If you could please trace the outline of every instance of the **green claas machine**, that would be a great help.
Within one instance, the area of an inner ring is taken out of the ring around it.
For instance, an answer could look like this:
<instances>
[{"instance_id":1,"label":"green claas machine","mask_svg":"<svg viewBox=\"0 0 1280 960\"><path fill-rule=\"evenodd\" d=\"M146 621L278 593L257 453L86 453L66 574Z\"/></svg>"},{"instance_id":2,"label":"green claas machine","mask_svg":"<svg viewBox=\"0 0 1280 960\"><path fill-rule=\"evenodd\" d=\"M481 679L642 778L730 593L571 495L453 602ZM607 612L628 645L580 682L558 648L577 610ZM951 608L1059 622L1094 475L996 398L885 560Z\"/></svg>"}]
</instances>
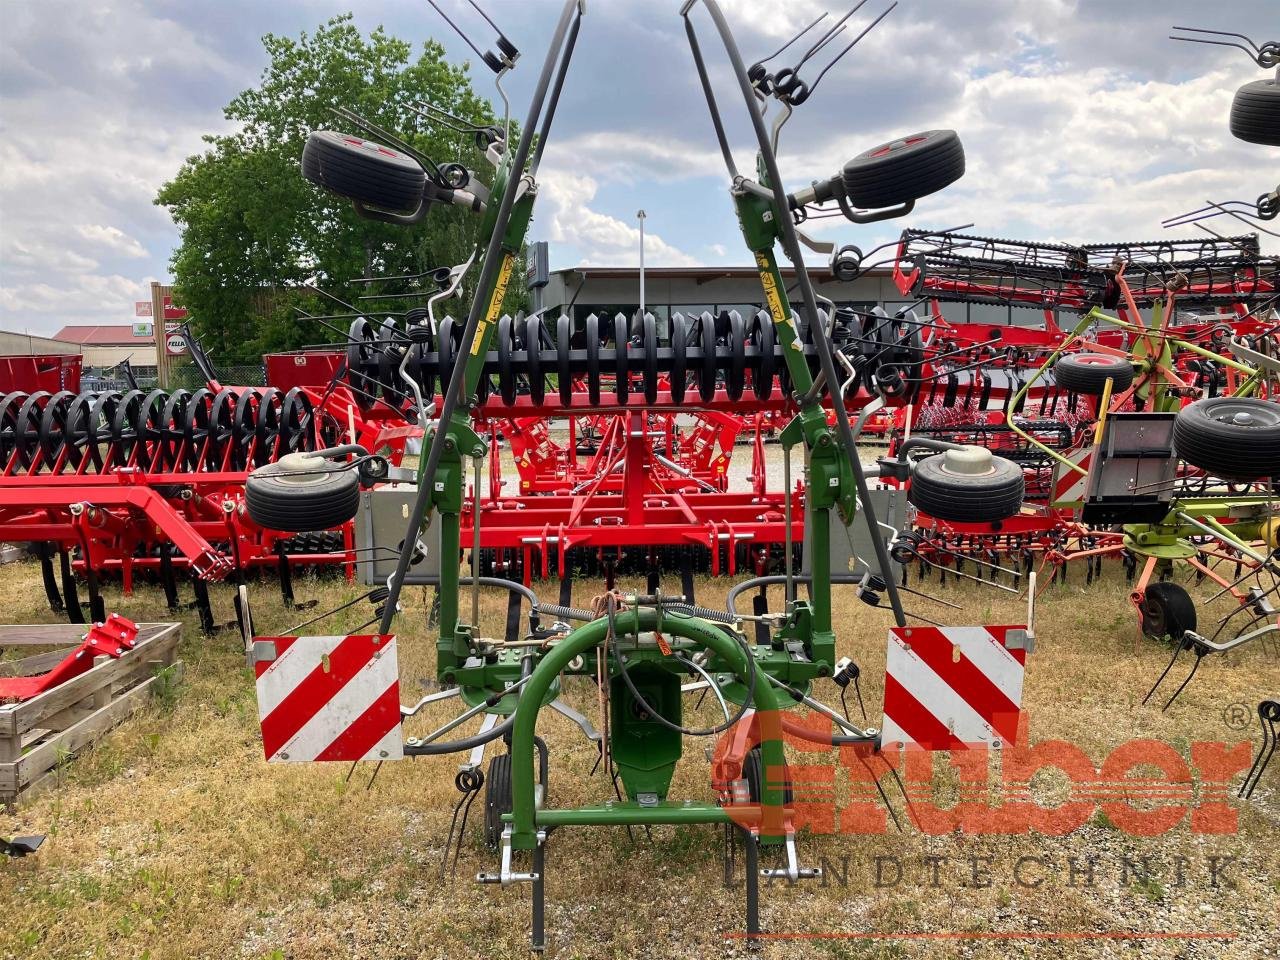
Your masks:
<instances>
[{"instance_id":1,"label":"green claas machine","mask_svg":"<svg viewBox=\"0 0 1280 960\"><path fill-rule=\"evenodd\" d=\"M878 744L878 730L859 728L812 696L820 680L845 686L856 667L837 657L831 598L833 580L856 581L865 597L886 594L899 628L907 622L889 562L886 529L877 519L843 394L869 358L835 353L829 335L835 307L817 297L801 253L799 221L837 211L859 224L907 213L917 198L943 188L964 173L964 153L954 131L931 131L868 150L829 180L786 193L775 148L784 121L818 88L807 63L844 30L848 15L818 37L812 24L774 57L809 35L813 47L793 67L770 72L766 60L747 68L715 0L687 4L681 13L731 177L731 197L759 272L772 336L746 350L747 369L784 364L796 414L781 436L785 450L803 449L809 529L807 575L795 572L790 548L785 559L786 608L772 616L703 609L680 595L604 593L590 611L541 602L521 584L460 573L460 528L467 472L493 453L471 424L471 407L496 359L492 347L514 263L523 246L539 190L538 170L585 11L583 0L567 0L559 18L517 143L508 142L509 125L480 127L450 116L473 136L494 170L488 187L456 164L440 168L394 135L348 113L375 140L324 131L312 134L303 157L303 173L320 186L352 200L362 215L388 222L416 223L434 202L462 206L482 217L481 238L470 260L448 272L446 296L474 264L479 273L466 321L447 336L428 309L377 345L427 439L416 474L352 445L288 458L253 472L245 493L250 516L277 529L308 530L354 517L366 490L394 481L414 483L394 570L372 598L383 605L376 635L337 637L253 637L249 644L268 760L380 760L449 754L467 757L457 781L467 803L484 790L487 834L501 853L499 870L478 876L480 883L532 885L534 949L543 948L543 884L549 835L559 828L703 823L741 834L747 867L746 931L759 933L757 877L811 878L821 871L800 866L783 749L783 732L825 744ZM933 447L914 496L928 497L931 512L945 515L948 501L981 502L993 522L1018 512L1023 492L1020 468L976 449L923 440L878 467L880 477L909 480L908 450ZM546 801L548 752L538 733L540 719L552 708L573 718L599 745L606 776L617 770L622 797L578 808L555 808ZM393 633L404 583L435 582L440 600L435 672L442 689L412 706L400 705ZM759 143L754 178L737 172L691 17L704 7L726 52ZM675 798L670 787L687 739L732 731L744 749L716 762L714 801ZM520 592L530 603L530 632L515 643L480 636L477 600L464 615L461 591L483 584ZM830 537L865 523L873 553L859 572L831 571ZM598 681L603 733L558 700L562 678L574 675ZM660 368L680 361L716 377L725 347L682 342L652 351ZM400 727L426 704L454 697L462 713L430 734L405 738ZM595 376L611 371L596 342L581 348L558 345L570 376ZM690 728L684 702L690 687L713 693L724 719L711 727ZM495 49L480 55L500 81L518 60L519 50L499 31ZM850 280L862 269L857 248L827 248L837 275ZM785 712L801 703L831 719L832 728L816 732ZM438 410L414 372L434 364L443 371ZM779 246L794 270L799 303L792 307L775 254ZM782 867L758 870L758 845L782 847ZM536 351L516 352L511 360L538 377ZM439 572L426 578L413 572L423 556L435 556ZM500 742L509 748L480 772L485 747ZM475 719L481 731L461 737L457 728ZM778 111L770 132L761 106ZM808 600L795 596L801 581L809 586Z\"/></svg>"}]
</instances>

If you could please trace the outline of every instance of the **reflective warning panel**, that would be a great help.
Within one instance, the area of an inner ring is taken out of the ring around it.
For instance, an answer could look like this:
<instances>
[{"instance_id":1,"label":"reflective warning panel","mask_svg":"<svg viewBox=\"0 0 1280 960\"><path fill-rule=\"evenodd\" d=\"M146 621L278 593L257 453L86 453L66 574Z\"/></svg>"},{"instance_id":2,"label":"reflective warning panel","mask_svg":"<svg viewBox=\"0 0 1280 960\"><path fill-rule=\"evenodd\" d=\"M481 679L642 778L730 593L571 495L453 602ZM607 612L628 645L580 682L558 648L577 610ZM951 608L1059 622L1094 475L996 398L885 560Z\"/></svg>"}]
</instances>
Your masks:
<instances>
[{"instance_id":1,"label":"reflective warning panel","mask_svg":"<svg viewBox=\"0 0 1280 960\"><path fill-rule=\"evenodd\" d=\"M269 761L340 761L401 759L403 752L396 638L384 635L255 638L252 647L259 712L265 755Z\"/></svg>"},{"instance_id":2,"label":"reflective warning panel","mask_svg":"<svg viewBox=\"0 0 1280 960\"><path fill-rule=\"evenodd\" d=\"M1020 626L967 626L949 627L915 626L891 629L888 643L882 747L907 746L931 750L947 750L977 747L999 747L1016 742L1021 705L1026 656L1033 644L1033 635Z\"/></svg>"}]
</instances>

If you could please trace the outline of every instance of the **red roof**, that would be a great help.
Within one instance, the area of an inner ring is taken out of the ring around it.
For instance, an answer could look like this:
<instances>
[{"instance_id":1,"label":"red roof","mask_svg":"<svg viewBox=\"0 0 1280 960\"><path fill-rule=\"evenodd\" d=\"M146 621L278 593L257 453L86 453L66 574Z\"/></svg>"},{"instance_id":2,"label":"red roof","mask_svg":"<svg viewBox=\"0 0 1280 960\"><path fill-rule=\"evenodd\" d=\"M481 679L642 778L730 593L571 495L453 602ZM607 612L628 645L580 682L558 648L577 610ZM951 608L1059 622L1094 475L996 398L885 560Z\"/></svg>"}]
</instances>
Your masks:
<instances>
[{"instance_id":1,"label":"red roof","mask_svg":"<svg viewBox=\"0 0 1280 960\"><path fill-rule=\"evenodd\" d=\"M67 325L54 335L54 339L84 345L113 346L128 346L155 343L154 335L146 336L134 336L132 325Z\"/></svg>"}]
</instances>

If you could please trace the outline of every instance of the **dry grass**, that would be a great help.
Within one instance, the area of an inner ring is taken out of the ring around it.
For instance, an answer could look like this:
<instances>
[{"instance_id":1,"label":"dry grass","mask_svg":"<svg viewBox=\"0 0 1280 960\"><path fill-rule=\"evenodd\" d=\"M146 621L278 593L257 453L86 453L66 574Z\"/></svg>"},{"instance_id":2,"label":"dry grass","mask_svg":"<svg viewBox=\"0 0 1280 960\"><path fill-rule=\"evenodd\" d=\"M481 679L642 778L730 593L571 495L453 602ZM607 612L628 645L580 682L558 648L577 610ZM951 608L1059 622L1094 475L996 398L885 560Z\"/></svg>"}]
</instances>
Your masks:
<instances>
[{"instance_id":1,"label":"dry grass","mask_svg":"<svg viewBox=\"0 0 1280 960\"><path fill-rule=\"evenodd\" d=\"M523 956L527 945L527 889L477 888L468 877L497 865L479 843L474 812L456 880L440 880L438 865L454 802L456 760L437 758L387 765L367 791L368 768L346 781L347 766L269 766L262 760L251 677L233 633L203 639L191 615L184 615L186 679L174 703L137 716L61 773L61 782L0 817L2 833L48 832L49 840L36 856L0 863L0 955L8 957L290 958ZM1238 835L1194 836L1184 825L1161 838L1131 839L1101 818L1066 838L896 835L813 837L801 844L804 862L849 860L848 882L765 887L761 894L766 929L833 932L1114 930L1219 931L1239 936L1227 941L824 940L768 943L762 957L1046 956L1256 957L1280 943L1277 825L1280 821L1279 771L1273 770L1251 803L1240 804ZM1168 658L1164 647L1138 642L1119 567L1108 567L1108 581L1086 590L1080 581L1050 590L1039 607L1039 647L1029 667L1026 696L1033 740L1068 738L1099 761L1116 744L1138 737L1157 737L1185 753L1191 741L1255 738L1223 726L1223 707L1256 701L1280 689L1280 657L1260 647L1211 661L1169 714L1136 704ZM548 926L556 958L747 955L723 933L743 928L741 893L722 886L719 834L709 829L654 829L652 839L613 829L562 831L548 845ZM861 605L846 593L837 600L840 647L863 666L863 691L874 722L882 691L887 613ZM549 716L543 726L553 757L551 797L558 806L606 798L608 780L586 777L595 753L567 721ZM912 607L952 622L1020 622L1024 605L995 591L949 586L939 594L967 605L960 613L912 597ZM416 696L417 679L434 675L424 596L414 591L400 619L404 700ZM0 573L0 603L9 622L48 622L35 565L20 563ZM702 744L688 744L673 795L710 796ZM282 609L273 585L253 590L260 633L281 631L304 616ZM142 589L131 599L110 593L108 607L137 619L165 619L158 590ZM1014 883L1011 866L1023 854L1051 858L1047 881L1035 890ZM876 889L871 859L879 854L902 857L909 875L896 889ZM300 582L298 593L332 605L356 592L338 580ZM1092 854L1100 858L1095 887L1071 886L1065 862ZM1159 876L1148 882L1120 881L1125 856L1151 856ZM991 856L991 887L969 886L970 856ZM1218 889L1208 886L1207 856L1238 857ZM500 632L506 599L485 597L485 629ZM727 587L724 580L699 583L699 601L717 606ZM911 858L945 856L937 888ZM566 697L585 709L593 702L585 682L569 682ZM352 628L371 615L360 609L325 629ZM1185 884L1177 886L1172 865L1176 855L1188 857ZM449 714L444 707L411 727L417 733ZM218 590L219 614L230 617L229 591ZM574 599L580 606L596 584L579 584Z\"/></svg>"}]
</instances>

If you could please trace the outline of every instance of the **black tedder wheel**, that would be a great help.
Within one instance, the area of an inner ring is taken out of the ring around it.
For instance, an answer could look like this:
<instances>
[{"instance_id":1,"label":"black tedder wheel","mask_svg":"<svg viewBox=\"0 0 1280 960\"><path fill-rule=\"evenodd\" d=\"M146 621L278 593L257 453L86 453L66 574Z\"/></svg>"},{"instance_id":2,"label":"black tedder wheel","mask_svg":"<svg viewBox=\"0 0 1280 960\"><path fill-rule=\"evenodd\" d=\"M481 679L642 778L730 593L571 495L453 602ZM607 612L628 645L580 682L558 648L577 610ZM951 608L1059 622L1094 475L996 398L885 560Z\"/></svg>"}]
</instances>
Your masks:
<instances>
[{"instance_id":1,"label":"black tedder wheel","mask_svg":"<svg viewBox=\"0 0 1280 960\"><path fill-rule=\"evenodd\" d=\"M1187 630L1196 630L1197 618L1194 602L1186 590L1173 582L1157 582L1148 585L1144 593L1140 614L1142 630L1145 636L1158 640L1168 637L1173 643L1181 643Z\"/></svg>"},{"instance_id":2,"label":"black tedder wheel","mask_svg":"<svg viewBox=\"0 0 1280 960\"><path fill-rule=\"evenodd\" d=\"M1054 377L1058 388L1079 394L1097 396L1103 394L1107 379L1113 380L1113 393L1122 393L1132 385L1134 378L1133 368L1127 359L1096 353L1064 354L1054 365Z\"/></svg>"},{"instance_id":3,"label":"black tedder wheel","mask_svg":"<svg viewBox=\"0 0 1280 960\"><path fill-rule=\"evenodd\" d=\"M393 211L415 211L421 203L426 182L426 174L416 160L388 147L354 136L334 131L315 131L308 138L302 157L302 174L310 181L338 195L371 206Z\"/></svg>"},{"instance_id":4,"label":"black tedder wheel","mask_svg":"<svg viewBox=\"0 0 1280 960\"><path fill-rule=\"evenodd\" d=\"M1233 100L1230 117L1230 129L1233 135L1243 141L1265 145L1280 146L1280 81L1272 78L1250 82L1238 89Z\"/></svg>"},{"instance_id":5,"label":"black tedder wheel","mask_svg":"<svg viewBox=\"0 0 1280 960\"><path fill-rule=\"evenodd\" d=\"M761 803L763 774L762 747L756 746L749 750L744 758L742 770L744 778L747 782L749 799L751 803L756 804ZM790 805L794 802L793 791L788 770L785 775L787 782L783 791L785 804Z\"/></svg>"},{"instance_id":6,"label":"black tedder wheel","mask_svg":"<svg viewBox=\"0 0 1280 960\"><path fill-rule=\"evenodd\" d=\"M246 504L251 520L264 528L288 532L305 532L332 528L354 518L358 509L359 493L357 472L348 466L304 454L293 454L254 470L246 478Z\"/></svg>"},{"instance_id":7,"label":"black tedder wheel","mask_svg":"<svg viewBox=\"0 0 1280 960\"><path fill-rule=\"evenodd\" d=\"M962 450L954 450L928 457L915 464L908 499L920 510L937 519L954 522L996 522L1011 518L1019 512L1024 495L1024 478L1021 466L1009 460L991 455L990 451L980 447L967 447Z\"/></svg>"},{"instance_id":8,"label":"black tedder wheel","mask_svg":"<svg viewBox=\"0 0 1280 960\"><path fill-rule=\"evenodd\" d=\"M502 754L491 758L485 779L484 814L484 836L486 847L492 851L498 851L504 826L502 815L513 811L511 775L511 754Z\"/></svg>"},{"instance_id":9,"label":"black tedder wheel","mask_svg":"<svg viewBox=\"0 0 1280 960\"><path fill-rule=\"evenodd\" d=\"M1199 400L1181 409L1174 422L1174 444L1179 456L1188 463L1223 479L1252 480L1280 476L1280 406L1273 401L1249 398L1218 397Z\"/></svg>"},{"instance_id":10,"label":"black tedder wheel","mask_svg":"<svg viewBox=\"0 0 1280 960\"><path fill-rule=\"evenodd\" d=\"M842 174L845 191L850 201L858 207L869 209L886 208L913 201L943 189L962 177L965 172L965 155L960 139L954 130L932 130L911 135L878 146L859 155L847 163Z\"/></svg>"}]
</instances>

